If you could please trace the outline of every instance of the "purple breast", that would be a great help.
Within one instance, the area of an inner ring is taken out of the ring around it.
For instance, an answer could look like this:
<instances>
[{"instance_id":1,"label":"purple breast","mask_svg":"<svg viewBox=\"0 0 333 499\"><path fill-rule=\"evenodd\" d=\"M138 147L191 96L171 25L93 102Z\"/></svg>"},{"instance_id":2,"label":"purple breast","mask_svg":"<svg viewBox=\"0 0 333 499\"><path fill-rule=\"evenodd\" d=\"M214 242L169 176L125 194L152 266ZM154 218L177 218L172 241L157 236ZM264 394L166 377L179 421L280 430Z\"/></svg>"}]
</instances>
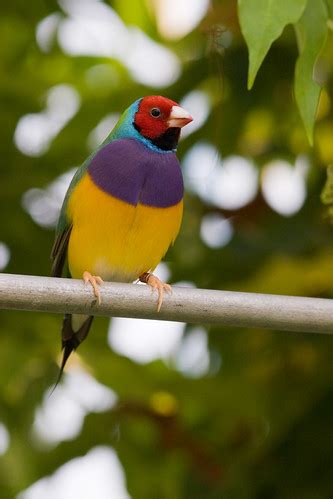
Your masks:
<instances>
[{"instance_id":1,"label":"purple breast","mask_svg":"<svg viewBox=\"0 0 333 499\"><path fill-rule=\"evenodd\" d=\"M154 207L169 207L178 203L182 200L184 192L183 181L179 163L174 153L160 153L152 151L135 139L121 139L112 142L103 147L93 158L88 168L88 172L96 185L105 192L132 205L142 204Z\"/></svg>"}]
</instances>

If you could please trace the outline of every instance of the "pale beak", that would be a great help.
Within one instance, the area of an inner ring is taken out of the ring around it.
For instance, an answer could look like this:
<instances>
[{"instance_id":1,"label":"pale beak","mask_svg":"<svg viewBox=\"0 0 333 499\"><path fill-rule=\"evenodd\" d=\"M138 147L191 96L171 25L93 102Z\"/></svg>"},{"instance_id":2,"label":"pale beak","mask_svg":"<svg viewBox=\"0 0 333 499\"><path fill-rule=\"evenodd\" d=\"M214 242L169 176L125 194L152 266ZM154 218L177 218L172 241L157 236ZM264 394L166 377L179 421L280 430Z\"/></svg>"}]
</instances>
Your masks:
<instances>
[{"instance_id":1,"label":"pale beak","mask_svg":"<svg viewBox=\"0 0 333 499\"><path fill-rule=\"evenodd\" d=\"M167 120L168 127L173 128L180 128L186 125L192 121L194 121L192 117L186 110L179 106L173 106L170 113L168 121Z\"/></svg>"}]
</instances>

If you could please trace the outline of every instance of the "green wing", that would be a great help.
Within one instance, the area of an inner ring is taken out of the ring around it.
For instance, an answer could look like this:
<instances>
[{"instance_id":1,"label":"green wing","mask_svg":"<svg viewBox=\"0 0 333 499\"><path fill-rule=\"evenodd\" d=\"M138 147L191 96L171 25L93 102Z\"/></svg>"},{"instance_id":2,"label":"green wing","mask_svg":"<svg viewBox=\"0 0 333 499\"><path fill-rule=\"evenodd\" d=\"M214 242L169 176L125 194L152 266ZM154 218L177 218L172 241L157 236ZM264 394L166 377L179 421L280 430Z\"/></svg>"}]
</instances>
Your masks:
<instances>
[{"instance_id":1,"label":"green wing","mask_svg":"<svg viewBox=\"0 0 333 499\"><path fill-rule=\"evenodd\" d=\"M86 172L91 160L95 153L93 153L75 173L66 194L61 210L57 226L55 240L51 253L51 258L52 264L51 275L54 277L62 277L63 271L66 261L68 244L72 228L72 220L69 219L67 211L68 202L73 191L77 184Z\"/></svg>"}]
</instances>

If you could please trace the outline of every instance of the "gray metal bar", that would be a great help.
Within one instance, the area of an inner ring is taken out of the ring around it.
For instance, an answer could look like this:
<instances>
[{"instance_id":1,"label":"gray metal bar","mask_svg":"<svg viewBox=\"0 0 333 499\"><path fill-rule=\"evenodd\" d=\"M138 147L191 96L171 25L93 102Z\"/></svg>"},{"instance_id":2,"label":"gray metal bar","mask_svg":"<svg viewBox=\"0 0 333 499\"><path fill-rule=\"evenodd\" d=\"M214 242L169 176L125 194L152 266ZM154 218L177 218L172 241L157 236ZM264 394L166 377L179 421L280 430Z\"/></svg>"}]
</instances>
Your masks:
<instances>
[{"instance_id":1,"label":"gray metal bar","mask_svg":"<svg viewBox=\"0 0 333 499\"><path fill-rule=\"evenodd\" d=\"M156 312L156 295L152 295L150 289L145 285L106 283L101 287L102 301L101 306L96 303L90 285L85 286L80 280L20 275L0 274L0 309L35 311L54 313L77 313L101 316L110 316L144 318L220 325L251 328L255 327L281 330L333 334L333 300L327 299L222 291L174 287L172 296L166 295L160 313Z\"/></svg>"}]
</instances>

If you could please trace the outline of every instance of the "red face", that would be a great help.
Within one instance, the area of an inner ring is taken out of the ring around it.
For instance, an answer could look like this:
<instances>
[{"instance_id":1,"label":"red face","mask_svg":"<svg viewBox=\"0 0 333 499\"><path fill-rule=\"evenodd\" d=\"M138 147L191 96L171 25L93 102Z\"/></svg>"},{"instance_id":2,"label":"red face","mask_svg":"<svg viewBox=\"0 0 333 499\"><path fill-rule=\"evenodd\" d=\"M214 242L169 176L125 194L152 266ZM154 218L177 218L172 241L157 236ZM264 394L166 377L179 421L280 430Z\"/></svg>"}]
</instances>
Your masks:
<instances>
[{"instance_id":1,"label":"red face","mask_svg":"<svg viewBox=\"0 0 333 499\"><path fill-rule=\"evenodd\" d=\"M161 136L170 128L180 128L188 123L192 121L192 117L175 102L167 98L160 96L150 96L142 98L134 121L140 132L143 136L150 139L154 139Z\"/></svg>"}]
</instances>

